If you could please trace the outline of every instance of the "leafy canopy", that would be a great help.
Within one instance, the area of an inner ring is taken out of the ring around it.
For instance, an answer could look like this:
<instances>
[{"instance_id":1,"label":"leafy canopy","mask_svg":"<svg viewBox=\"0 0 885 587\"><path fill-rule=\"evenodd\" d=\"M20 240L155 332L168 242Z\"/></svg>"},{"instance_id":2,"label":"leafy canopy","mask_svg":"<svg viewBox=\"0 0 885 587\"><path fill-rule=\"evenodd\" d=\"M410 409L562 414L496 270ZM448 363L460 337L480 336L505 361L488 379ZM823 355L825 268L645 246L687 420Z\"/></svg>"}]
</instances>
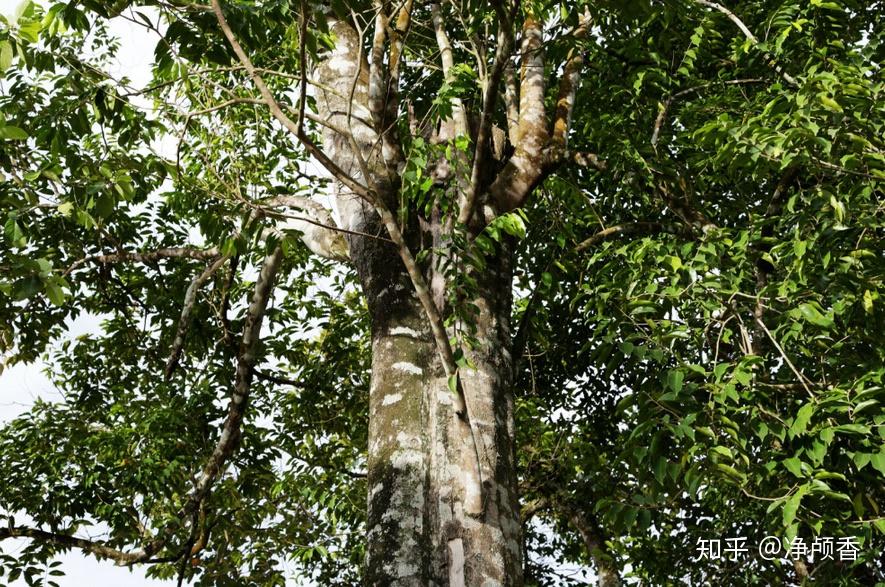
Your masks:
<instances>
[{"instance_id":1,"label":"leafy canopy","mask_svg":"<svg viewBox=\"0 0 885 587\"><path fill-rule=\"evenodd\" d=\"M664 1L533 3L522 6L545 23L549 73L575 49L585 54L570 143L572 151L597 153L605 168L566 166L543 183L525 208L497 220L474 242L455 243L478 262L503 232L520 238L514 316L522 358L516 384L520 471L531 577L541 584L569 584L553 563L608 564L646 583L776 584L802 575L788 559L767 562L751 554L762 537L856 537L861 550L856 561L814 561L814 577L825 584L870 584L881 579L885 497L882 205L885 170L882 3L851 0L802 2L758 0L728 4L752 37L709 1ZM174 518L218 432L234 371L235 346L256 273L268 245L253 214L256 204L276 195L323 196L328 180L254 98L253 87L225 44L212 13L184 1L25 3L15 19L0 19L0 347L6 365L44 357L65 402L40 402L0 432L0 509L64 536L100 523L112 548L132 548ZM203 584L284 584L284 564L322 583L358 581L363 555L369 319L349 268L311 257L292 231L277 236L286 253L278 291L267 313L260 364L240 448L201 515L206 547L183 566L180 554L194 537L177 535L147 572L161 578L182 574ZM417 8L400 91L419 119L446 119L455 99L475 105L483 98L471 38L494 48L495 12L484 3L467 1L443 6L451 21L456 73L442 76L428 8ZM334 43L318 5L285 1L225 3L228 22L283 104L297 109L302 14L307 21L306 56L311 61ZM211 276L196 297L179 369L162 377L188 289L207 261L189 256L110 262L98 258L174 247L214 248L233 261ZM156 33L152 79L146 88L111 73L120 45L111 30L124 20ZM416 139L408 147L400 214L429 205L429 162L468 145L431 145ZM35 539L15 557L0 557L4 582L23 574L35 583L52 578L52 557L68 546ZM747 536L751 552L741 564L697 558L698 539ZM65 331L77 316L98 316L101 330L70 340ZM368 24L369 5L332 2L332 13ZM593 34L581 41L568 34L586 7L592 17ZM602 546L592 553L575 520L592 529Z\"/></svg>"}]
</instances>

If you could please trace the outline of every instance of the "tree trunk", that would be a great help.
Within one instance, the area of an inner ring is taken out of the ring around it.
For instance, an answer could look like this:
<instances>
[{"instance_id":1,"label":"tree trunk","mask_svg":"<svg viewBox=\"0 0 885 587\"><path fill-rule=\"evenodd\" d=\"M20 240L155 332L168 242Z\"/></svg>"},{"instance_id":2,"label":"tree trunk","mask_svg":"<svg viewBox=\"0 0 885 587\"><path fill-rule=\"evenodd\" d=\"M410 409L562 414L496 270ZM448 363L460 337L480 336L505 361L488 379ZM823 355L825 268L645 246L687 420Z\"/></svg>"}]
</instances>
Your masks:
<instances>
[{"instance_id":1,"label":"tree trunk","mask_svg":"<svg viewBox=\"0 0 885 587\"><path fill-rule=\"evenodd\" d=\"M500 253L482 279L477 326L478 347L470 353L476 368L462 370L461 376L469 411L469 424L455 414L454 401L425 315L393 246L363 237L351 238L351 256L360 274L372 318L372 374L368 455L368 535L366 581L368 585L522 585L521 530L518 517L513 439L513 412L509 320L511 306L509 252Z\"/></svg>"},{"instance_id":2,"label":"tree trunk","mask_svg":"<svg viewBox=\"0 0 885 587\"><path fill-rule=\"evenodd\" d=\"M335 203L344 228L353 231L347 236L350 260L358 272L372 321L372 379L370 397L368 459L367 585L522 585L521 528L518 518L514 448L509 317L511 309L511 247L503 243L498 254L487 258L488 270L476 276L480 293L469 300L481 309L474 323L478 344L468 353L476 369L461 369L460 376L468 415L459 416L428 316L426 287L407 272L403 256L410 256L385 237L394 237L378 217L379 208L399 210L398 178L389 166L391 154L380 148L379 127L372 127L371 88L372 73L360 50L360 37L348 23L331 21L337 44L316 70L323 87L318 93L318 111L327 124L323 129L324 148L329 157L352 180L335 182ZM412 219L397 228L412 251L447 248L438 210L433 221ZM445 278L432 268L423 269L439 314L446 315ZM454 184L450 173L433 174ZM424 306L416 293L420 286L425 291ZM354 184L364 184L363 194L355 193Z\"/></svg>"}]
</instances>

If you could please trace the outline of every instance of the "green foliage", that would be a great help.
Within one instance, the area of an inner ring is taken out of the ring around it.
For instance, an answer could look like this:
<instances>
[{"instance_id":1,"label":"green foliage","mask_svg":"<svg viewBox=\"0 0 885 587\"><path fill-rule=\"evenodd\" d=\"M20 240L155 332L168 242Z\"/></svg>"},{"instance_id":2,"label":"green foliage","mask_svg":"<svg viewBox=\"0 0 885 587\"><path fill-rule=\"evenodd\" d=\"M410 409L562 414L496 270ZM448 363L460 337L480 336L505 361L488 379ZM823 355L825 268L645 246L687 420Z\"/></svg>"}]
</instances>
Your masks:
<instances>
[{"instance_id":1,"label":"green foliage","mask_svg":"<svg viewBox=\"0 0 885 587\"><path fill-rule=\"evenodd\" d=\"M749 556L739 564L696 559L698 540L743 535L751 548L763 538L857 537L862 549L856 562L814 566L815 583L857 585L881 582L885 497L885 391L883 213L885 110L881 3L758 1L728 4L759 39L752 44L726 16L692 1L525 3L550 26L544 48L552 77L572 49L586 54L569 149L598 153L608 170L564 166L544 181L525 207L495 218L476 234L454 225L450 242L415 245L418 262L442 271L459 368L469 369L465 351L474 346L477 291L495 251L516 249L514 319L519 365L514 378L522 500L547 504L527 526L530 582L570 585L549 562L598 565L601 558L642 584L783 584L798 578L791 564ZM264 248L253 206L276 195L322 195L327 184L299 146L253 102L248 78L236 67L211 15L166 2L91 2L24 5L16 19L0 19L0 347L5 365L45 358L65 401L39 404L0 432L0 495L2 512L67 534L103 523L111 547L131 549L173 517L217 437L246 306ZM271 307L241 447L207 505L208 546L183 568L187 579L205 585L283 584L285 566L322 584L358 583L364 554L369 323L353 273L312 259L288 237L282 282ZM419 121L446 119L457 99L475 110L482 96L470 38L493 39L498 16L485 4L469 1L452 43L456 66L444 80L427 7L419 7L400 90ZM416 135L406 147L398 204L400 223L454 223L458 189L470 180L472 141L465 136L438 142ZM302 2L224 2L236 34L288 108L295 109ZM204 262L184 257L113 265L87 260L96 255L184 245L217 247L232 260L211 277L197 297L180 367L167 382L160 375L176 331L185 292ZM151 84L146 90L110 73L119 48L109 28L115 18L158 29ZM0 556L1 581L57 575L59 547L34 540L14 557ZM311 18L306 47L311 60L333 44L323 19ZM597 530L602 547L591 553L573 523L577 514ZM570 33L585 6L591 13L595 32L579 44ZM102 323L99 331L71 339L65 332L82 315ZM339 17L370 14L362 3L331 2ZM150 567L152 577L175 578L182 567L167 561ZM178 554L188 537L178 535L162 554ZM439 160L449 163L447 182L432 175ZM582 247L586 239L617 226L627 227ZM555 109L556 84L550 84L548 110Z\"/></svg>"},{"instance_id":2,"label":"green foliage","mask_svg":"<svg viewBox=\"0 0 885 587\"><path fill-rule=\"evenodd\" d=\"M559 494L573 504L592 503L611 548L642 580L659 585L678 577L693 583L779 584L792 570L748 556L736 569L726 561L689 561L701 539L746 536L751 549L766 535L793 537L855 536L863 546L860 560L876 569L882 546L883 472L872 464L883 455L883 309L878 302L882 284L882 131L881 38L874 32L877 10L859 5L746 3L735 9L762 44L754 50L720 13L645 10L634 22L613 11L596 16L615 58L605 58L582 85L584 125L574 138L584 147L604 152L612 173L588 175L581 170L567 181L548 182L549 196L529 212L530 237L525 248L526 282L541 285L528 350L533 357L522 407L555 438L548 449L537 449L538 427L525 427L527 474L534 484L529 496ZM600 227L651 221L667 227L689 220L686 210L700 211L716 228L628 238L611 237L579 256L569 249ZM815 566L815 579L838 585L874 581L858 562L854 576L836 564ZM656 146L649 140L666 103L666 114ZM784 82L772 63L798 78L798 88ZM619 38L614 31L635 26L644 32ZM566 453L575 464L560 465Z\"/></svg>"}]
</instances>

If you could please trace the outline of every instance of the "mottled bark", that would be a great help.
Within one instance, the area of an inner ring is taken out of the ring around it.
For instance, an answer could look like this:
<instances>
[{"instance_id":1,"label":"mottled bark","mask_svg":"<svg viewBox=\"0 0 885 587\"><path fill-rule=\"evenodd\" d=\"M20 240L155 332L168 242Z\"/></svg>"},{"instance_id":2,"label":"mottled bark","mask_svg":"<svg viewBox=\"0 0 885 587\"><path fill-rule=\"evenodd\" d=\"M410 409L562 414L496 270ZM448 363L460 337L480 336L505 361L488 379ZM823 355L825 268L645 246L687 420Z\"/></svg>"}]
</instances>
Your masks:
<instances>
[{"instance_id":1,"label":"mottled bark","mask_svg":"<svg viewBox=\"0 0 885 587\"><path fill-rule=\"evenodd\" d=\"M521 585L521 547L516 495L509 343L510 283L509 252L500 256L495 270L488 273L484 287L486 294L478 300L481 312L477 325L481 346L472 353L477 369L461 373L470 415L470 425L455 415L455 397L449 389L426 318L404 275L394 276L380 288L371 266L360 268L373 317L373 348L368 467L369 493L367 583L373 585ZM359 257L370 265L384 261L377 244L375 254Z\"/></svg>"}]
</instances>

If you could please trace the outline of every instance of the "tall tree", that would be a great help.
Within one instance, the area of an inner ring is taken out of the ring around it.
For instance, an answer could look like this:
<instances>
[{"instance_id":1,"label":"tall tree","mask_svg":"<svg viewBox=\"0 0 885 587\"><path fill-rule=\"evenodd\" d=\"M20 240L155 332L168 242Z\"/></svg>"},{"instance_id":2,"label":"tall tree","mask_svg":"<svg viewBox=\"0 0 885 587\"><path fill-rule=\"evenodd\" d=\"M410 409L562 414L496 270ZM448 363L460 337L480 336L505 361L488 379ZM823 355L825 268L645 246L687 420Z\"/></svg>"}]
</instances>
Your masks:
<instances>
[{"instance_id":1,"label":"tall tree","mask_svg":"<svg viewBox=\"0 0 885 587\"><path fill-rule=\"evenodd\" d=\"M13 482L0 489L0 505L10 518L0 537L31 539L20 556L0 558L0 570L37 582L56 552L73 547L123 565L148 564L152 575L211 584L282 584L285 558L321 583L362 581L371 585L507 585L567 583L550 559L592 566L601 586L627 581L767 584L818 580L856 584L880 579L885 428L882 329L883 99L880 2L743 2L733 7L704 0L609 2L220 2L89 0L42 7L30 2L0 28L0 169L5 248L0 254L0 347L8 364L46 355L65 402L39 404L0 431L0 471ZM152 81L144 88L112 73L119 46L112 28L125 21L156 34ZM102 331L70 340L64 328L82 312L100 318ZM747 537L747 552L714 558L702 541ZM844 539L830 558L797 545L825 538ZM769 534L786 550L773 561L754 547ZM89 540L77 531L98 522L110 530L104 540Z\"/></svg>"}]
</instances>

